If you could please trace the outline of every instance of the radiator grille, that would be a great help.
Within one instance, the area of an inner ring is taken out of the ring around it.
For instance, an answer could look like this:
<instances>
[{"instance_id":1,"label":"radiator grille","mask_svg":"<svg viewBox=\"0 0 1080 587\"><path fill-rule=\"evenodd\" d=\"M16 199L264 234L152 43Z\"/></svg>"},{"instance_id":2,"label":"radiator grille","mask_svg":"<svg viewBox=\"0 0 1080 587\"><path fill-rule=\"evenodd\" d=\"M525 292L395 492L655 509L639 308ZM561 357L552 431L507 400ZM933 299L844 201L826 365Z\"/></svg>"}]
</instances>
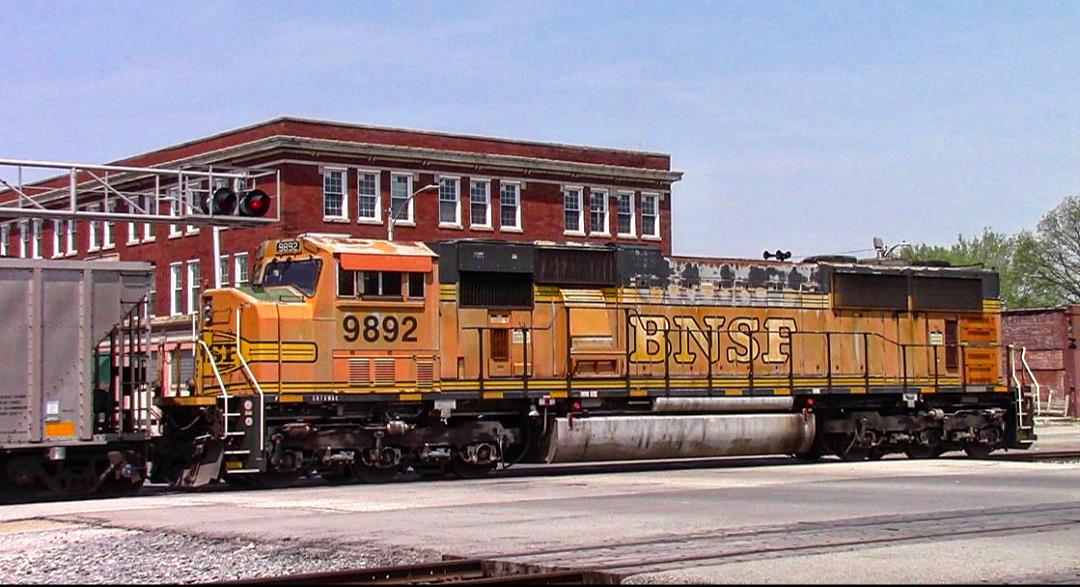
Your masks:
<instances>
[{"instance_id":1,"label":"radiator grille","mask_svg":"<svg viewBox=\"0 0 1080 587\"><path fill-rule=\"evenodd\" d=\"M434 372L434 366L432 361L417 361L416 367L417 379L417 388L430 388L433 386Z\"/></svg>"},{"instance_id":2,"label":"radiator grille","mask_svg":"<svg viewBox=\"0 0 1080 587\"><path fill-rule=\"evenodd\" d=\"M366 385L370 383L370 360L366 358L350 358L348 361L348 380L351 385Z\"/></svg>"},{"instance_id":3,"label":"radiator grille","mask_svg":"<svg viewBox=\"0 0 1080 587\"><path fill-rule=\"evenodd\" d=\"M390 385L394 383L396 378L395 367L395 360L391 358L385 359L375 359L375 380L377 384L384 385Z\"/></svg>"}]
</instances>

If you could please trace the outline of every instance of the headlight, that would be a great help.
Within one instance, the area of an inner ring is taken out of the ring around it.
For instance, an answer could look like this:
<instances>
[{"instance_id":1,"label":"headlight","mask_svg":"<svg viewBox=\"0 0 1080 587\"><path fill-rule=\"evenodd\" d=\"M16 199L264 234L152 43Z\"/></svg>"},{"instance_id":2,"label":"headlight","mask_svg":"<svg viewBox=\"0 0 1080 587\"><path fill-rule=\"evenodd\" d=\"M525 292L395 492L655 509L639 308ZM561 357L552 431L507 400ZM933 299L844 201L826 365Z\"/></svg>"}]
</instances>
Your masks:
<instances>
[{"instance_id":1,"label":"headlight","mask_svg":"<svg viewBox=\"0 0 1080 587\"><path fill-rule=\"evenodd\" d=\"M204 298L203 309L203 319L204 325L208 325L212 323L213 307L211 298L207 297L208 298Z\"/></svg>"}]
</instances>

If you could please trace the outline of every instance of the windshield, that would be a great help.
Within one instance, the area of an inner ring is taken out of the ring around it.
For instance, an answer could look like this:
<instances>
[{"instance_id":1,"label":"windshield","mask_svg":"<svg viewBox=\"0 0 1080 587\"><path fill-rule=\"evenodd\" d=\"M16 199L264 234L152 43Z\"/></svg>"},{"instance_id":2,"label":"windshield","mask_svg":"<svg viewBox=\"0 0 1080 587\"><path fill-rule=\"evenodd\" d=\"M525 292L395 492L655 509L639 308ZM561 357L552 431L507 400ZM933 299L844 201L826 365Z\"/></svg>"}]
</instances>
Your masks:
<instances>
[{"instance_id":1,"label":"windshield","mask_svg":"<svg viewBox=\"0 0 1080 587\"><path fill-rule=\"evenodd\" d=\"M263 287L284 286L291 286L310 297L314 296L321 268L321 259L296 260L285 259L272 261L266 266L262 283Z\"/></svg>"}]
</instances>

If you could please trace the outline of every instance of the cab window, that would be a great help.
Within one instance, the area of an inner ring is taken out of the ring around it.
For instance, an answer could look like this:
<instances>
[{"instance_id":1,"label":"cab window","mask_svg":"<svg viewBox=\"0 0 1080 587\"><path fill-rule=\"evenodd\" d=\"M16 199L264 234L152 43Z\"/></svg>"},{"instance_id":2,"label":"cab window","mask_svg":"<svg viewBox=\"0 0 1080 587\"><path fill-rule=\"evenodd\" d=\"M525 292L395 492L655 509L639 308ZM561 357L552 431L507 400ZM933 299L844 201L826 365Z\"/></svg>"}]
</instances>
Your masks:
<instances>
[{"instance_id":1,"label":"cab window","mask_svg":"<svg viewBox=\"0 0 1080 587\"><path fill-rule=\"evenodd\" d=\"M272 261L266 265L263 271L262 282L263 287L286 286L291 286L309 297L314 297L321 268L321 260L317 259L294 260L290 259Z\"/></svg>"},{"instance_id":2,"label":"cab window","mask_svg":"<svg viewBox=\"0 0 1080 587\"><path fill-rule=\"evenodd\" d=\"M338 297L347 298L358 298L368 300L422 300L424 296L424 273L414 272L384 271L352 271L338 267Z\"/></svg>"}]
</instances>

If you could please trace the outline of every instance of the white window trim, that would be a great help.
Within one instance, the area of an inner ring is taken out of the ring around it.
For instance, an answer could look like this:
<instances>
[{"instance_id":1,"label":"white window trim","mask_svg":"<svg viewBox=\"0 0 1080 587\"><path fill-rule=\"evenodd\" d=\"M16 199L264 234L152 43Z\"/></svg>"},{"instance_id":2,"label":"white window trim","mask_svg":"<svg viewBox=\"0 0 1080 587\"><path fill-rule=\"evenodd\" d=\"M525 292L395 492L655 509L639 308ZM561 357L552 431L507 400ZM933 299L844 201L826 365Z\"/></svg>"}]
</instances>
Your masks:
<instances>
[{"instance_id":1,"label":"white window trim","mask_svg":"<svg viewBox=\"0 0 1080 587\"><path fill-rule=\"evenodd\" d=\"M102 222L102 241L101 250L111 250L116 248L116 223L113 221L106 220ZM106 210L110 212L115 212L116 204L114 199L107 204Z\"/></svg>"},{"instance_id":2,"label":"white window trim","mask_svg":"<svg viewBox=\"0 0 1080 587\"><path fill-rule=\"evenodd\" d=\"M33 219L31 222L31 244L32 258L37 259L43 258L44 239L43 238L43 219Z\"/></svg>"},{"instance_id":3,"label":"white window trim","mask_svg":"<svg viewBox=\"0 0 1080 587\"><path fill-rule=\"evenodd\" d=\"M656 235L645 234L645 222L643 217L641 232L641 239L645 240L658 241L662 240L660 229L660 200L659 193L655 192L641 192L642 204L642 211L644 208L644 200L647 196L654 198L654 217L653 226Z\"/></svg>"},{"instance_id":4,"label":"white window trim","mask_svg":"<svg viewBox=\"0 0 1080 587\"><path fill-rule=\"evenodd\" d=\"M616 218L616 229L617 237L632 238L637 238L636 217L636 192L632 191L617 191L615 200L616 204L615 216ZM630 195L630 233L619 232L618 218L619 214L618 205L620 196Z\"/></svg>"},{"instance_id":5,"label":"white window trim","mask_svg":"<svg viewBox=\"0 0 1080 587\"><path fill-rule=\"evenodd\" d=\"M326 166L322 168L322 181L323 199L322 203L323 221L330 223L336 223L349 222L348 199L349 201L348 186L348 167L338 167ZM326 214L326 180L327 174L333 172L340 172L342 175L342 208L340 216L331 216Z\"/></svg>"},{"instance_id":6,"label":"white window trim","mask_svg":"<svg viewBox=\"0 0 1080 587\"><path fill-rule=\"evenodd\" d=\"M590 236L606 237L611 237L610 219L610 197L611 191L606 188L590 188L589 200L590 204L588 227ZM604 213L603 225L604 229L601 231L592 231L592 215L593 211L592 202L593 195L603 193Z\"/></svg>"},{"instance_id":7,"label":"white window trim","mask_svg":"<svg viewBox=\"0 0 1080 587\"><path fill-rule=\"evenodd\" d=\"M564 235L573 236L586 236L584 229L584 190L583 186L566 185L561 188L560 192L563 202L562 224L564 225ZM565 215L566 209L565 204L566 192L576 190L578 203L578 221L576 229L565 229Z\"/></svg>"},{"instance_id":8,"label":"white window trim","mask_svg":"<svg viewBox=\"0 0 1080 587\"><path fill-rule=\"evenodd\" d=\"M156 239L156 224L148 222L143 224L141 242L145 243L154 242ZM156 195L146 195L143 204L147 214L157 214L159 203Z\"/></svg>"},{"instance_id":9,"label":"white window trim","mask_svg":"<svg viewBox=\"0 0 1080 587\"><path fill-rule=\"evenodd\" d=\"M20 220L17 225L19 234L19 258L27 258L30 251L30 241L31 237L30 232L30 220Z\"/></svg>"},{"instance_id":10,"label":"white window trim","mask_svg":"<svg viewBox=\"0 0 1080 587\"><path fill-rule=\"evenodd\" d=\"M0 225L0 256L7 256L9 248L10 229L11 225L9 224Z\"/></svg>"},{"instance_id":11,"label":"white window trim","mask_svg":"<svg viewBox=\"0 0 1080 587\"><path fill-rule=\"evenodd\" d=\"M461 190L461 180L460 176L453 176L439 175L436 182L440 187L438 195L439 208L437 210L439 222L438 227L443 228L460 230L463 229L462 221L461 206L462 195ZM455 186L455 222L447 222L442 220L441 207L442 203L441 194L441 185L443 180L450 180L454 182Z\"/></svg>"},{"instance_id":12,"label":"white window trim","mask_svg":"<svg viewBox=\"0 0 1080 587\"><path fill-rule=\"evenodd\" d=\"M484 231L493 231L492 210L492 183L490 179L486 179L470 178L469 186L470 188L470 202L469 211L470 229ZM472 203L473 205L472 187L473 183L484 184L486 187L486 207L485 222L481 224L472 224Z\"/></svg>"},{"instance_id":13,"label":"white window trim","mask_svg":"<svg viewBox=\"0 0 1080 587\"><path fill-rule=\"evenodd\" d=\"M69 219L65 221L65 233L66 247L65 256L73 256L78 253L77 244L77 221L73 219Z\"/></svg>"},{"instance_id":14,"label":"white window trim","mask_svg":"<svg viewBox=\"0 0 1080 587\"><path fill-rule=\"evenodd\" d=\"M184 204L187 208L187 215L193 214L198 204L199 191L202 187L202 181L190 182L185 192ZM200 233L197 225L187 224L185 228L185 235L192 235Z\"/></svg>"},{"instance_id":15,"label":"white window trim","mask_svg":"<svg viewBox=\"0 0 1080 587\"><path fill-rule=\"evenodd\" d=\"M184 291L182 282L184 273L183 262L175 262L169 264L169 307L171 316L177 316L181 314L180 310L177 306L176 301L176 293L179 288L182 295Z\"/></svg>"},{"instance_id":16,"label":"white window trim","mask_svg":"<svg viewBox=\"0 0 1080 587\"><path fill-rule=\"evenodd\" d=\"M65 221L61 220L52 220L52 258L59 258L65 255L62 246L62 241L61 234L64 230L65 225Z\"/></svg>"},{"instance_id":17,"label":"white window trim","mask_svg":"<svg viewBox=\"0 0 1080 587\"><path fill-rule=\"evenodd\" d=\"M172 187L167 190L169 209L169 216L174 217L180 217L181 193L178 187ZM179 224L169 224L169 229L168 238L172 239L181 237L183 234Z\"/></svg>"},{"instance_id":18,"label":"white window trim","mask_svg":"<svg viewBox=\"0 0 1080 587\"><path fill-rule=\"evenodd\" d=\"M407 198L412 195L416 179L418 174L410 172L391 172L390 177L390 191L388 197L392 207L393 199L393 192L394 180L399 177L406 177L408 181L406 190ZM398 219L394 224L396 226L415 227L414 204L416 198L410 198L407 203L405 216ZM387 211L388 219L392 211ZM379 223L381 225L381 218Z\"/></svg>"},{"instance_id":19,"label":"white window trim","mask_svg":"<svg viewBox=\"0 0 1080 587\"><path fill-rule=\"evenodd\" d=\"M220 286L214 285L217 287L228 287L232 281L230 277L232 268L232 263L230 255L226 254L221 254L218 258L218 265L221 271L221 282Z\"/></svg>"},{"instance_id":20,"label":"white window trim","mask_svg":"<svg viewBox=\"0 0 1080 587\"><path fill-rule=\"evenodd\" d=\"M522 217L523 197L523 182L519 181L504 181L500 180L500 195L499 199L500 205L500 232L523 233ZM501 222L502 194L502 186L516 186L517 201L516 210L516 226L503 226Z\"/></svg>"},{"instance_id":21,"label":"white window trim","mask_svg":"<svg viewBox=\"0 0 1080 587\"><path fill-rule=\"evenodd\" d=\"M356 183L357 187L357 222L360 224L366 224L375 225L382 224L382 215L383 217L382 204L381 171L373 169L358 168L357 171ZM375 218L359 217L360 179L360 174L373 174L375 177Z\"/></svg>"},{"instance_id":22,"label":"white window trim","mask_svg":"<svg viewBox=\"0 0 1080 587\"><path fill-rule=\"evenodd\" d=\"M240 271L241 266L245 269L245 273L248 273L250 270L248 266L248 253L236 253L233 258L233 282L235 287L250 282L250 274L247 275L247 279L243 282L239 281Z\"/></svg>"},{"instance_id":23,"label":"white window trim","mask_svg":"<svg viewBox=\"0 0 1080 587\"><path fill-rule=\"evenodd\" d=\"M188 307L186 313L189 314L195 313L198 307L198 299L194 299L194 286L195 280L193 279L192 266L199 266L199 280L201 283L202 268L198 259L191 259L186 262L185 273L185 280L184 297Z\"/></svg>"}]
</instances>

